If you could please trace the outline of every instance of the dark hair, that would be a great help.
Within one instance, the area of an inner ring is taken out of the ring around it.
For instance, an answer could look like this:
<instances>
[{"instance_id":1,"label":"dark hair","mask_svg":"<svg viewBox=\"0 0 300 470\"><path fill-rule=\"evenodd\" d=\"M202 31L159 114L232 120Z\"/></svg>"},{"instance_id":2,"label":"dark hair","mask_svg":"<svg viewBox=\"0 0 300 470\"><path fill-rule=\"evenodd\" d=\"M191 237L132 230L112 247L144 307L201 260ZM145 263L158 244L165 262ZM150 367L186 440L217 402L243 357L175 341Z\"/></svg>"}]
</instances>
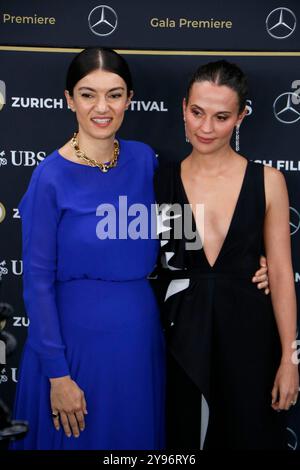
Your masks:
<instances>
[{"instance_id":1,"label":"dark hair","mask_svg":"<svg viewBox=\"0 0 300 470\"><path fill-rule=\"evenodd\" d=\"M188 102L191 89L194 83L198 82L207 81L221 86L224 85L230 88L236 92L238 96L239 110L239 114L243 111L246 105L246 101L248 93L248 85L246 76L238 66L225 60L219 60L221 61L211 62L201 66L194 73L188 85L186 96L186 101Z\"/></svg>"},{"instance_id":2,"label":"dark hair","mask_svg":"<svg viewBox=\"0 0 300 470\"><path fill-rule=\"evenodd\" d=\"M77 82L90 73L98 69L114 73L120 76L125 81L127 88L127 97L132 89L132 80L130 71L127 62L123 57L113 50L108 48L102 48L94 47L85 49L74 57L68 69L66 80L66 88L71 96L73 96L73 90Z\"/></svg>"}]
</instances>

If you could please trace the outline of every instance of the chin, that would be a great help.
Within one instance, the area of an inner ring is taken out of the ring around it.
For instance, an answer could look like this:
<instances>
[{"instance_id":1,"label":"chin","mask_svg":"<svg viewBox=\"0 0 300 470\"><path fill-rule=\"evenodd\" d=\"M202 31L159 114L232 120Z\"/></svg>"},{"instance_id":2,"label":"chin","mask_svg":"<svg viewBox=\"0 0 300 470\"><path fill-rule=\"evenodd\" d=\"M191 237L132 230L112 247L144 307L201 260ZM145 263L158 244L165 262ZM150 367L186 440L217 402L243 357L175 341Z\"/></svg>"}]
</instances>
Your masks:
<instances>
[{"instance_id":1,"label":"chin","mask_svg":"<svg viewBox=\"0 0 300 470\"><path fill-rule=\"evenodd\" d=\"M93 129L93 132L92 130L91 134L93 138L102 139L108 139L114 136L116 131L115 129Z\"/></svg>"},{"instance_id":2,"label":"chin","mask_svg":"<svg viewBox=\"0 0 300 470\"><path fill-rule=\"evenodd\" d=\"M195 150L202 154L209 154L217 150L215 146L213 145L201 144L200 145L198 141L193 147Z\"/></svg>"},{"instance_id":3,"label":"chin","mask_svg":"<svg viewBox=\"0 0 300 470\"><path fill-rule=\"evenodd\" d=\"M200 153L205 155L206 154L210 154L216 152L217 152L223 149L225 150L229 144L228 142L222 143L220 145L220 142L217 143L215 142L211 144L206 144L200 143L197 141L194 145L192 141L192 143L193 147Z\"/></svg>"}]
</instances>

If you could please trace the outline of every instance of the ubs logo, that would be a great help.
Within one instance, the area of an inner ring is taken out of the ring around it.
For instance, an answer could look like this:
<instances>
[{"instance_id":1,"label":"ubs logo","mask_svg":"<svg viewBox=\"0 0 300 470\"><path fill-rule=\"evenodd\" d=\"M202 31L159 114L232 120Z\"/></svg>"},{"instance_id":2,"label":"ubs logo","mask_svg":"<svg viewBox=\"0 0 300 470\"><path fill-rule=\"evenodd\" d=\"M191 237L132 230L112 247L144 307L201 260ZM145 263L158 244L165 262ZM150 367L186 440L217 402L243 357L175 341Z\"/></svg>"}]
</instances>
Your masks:
<instances>
[{"instance_id":1,"label":"ubs logo","mask_svg":"<svg viewBox=\"0 0 300 470\"><path fill-rule=\"evenodd\" d=\"M8 269L6 267L6 261L4 260L0 262L0 281L3 275L7 275L8 273Z\"/></svg>"},{"instance_id":2,"label":"ubs logo","mask_svg":"<svg viewBox=\"0 0 300 470\"><path fill-rule=\"evenodd\" d=\"M21 260L10 260L11 264L11 272L16 276L21 276L23 273L23 261ZM9 274L8 273L8 269L6 266L6 260L2 260L0 263L0 279L1 281L1 276Z\"/></svg>"},{"instance_id":3,"label":"ubs logo","mask_svg":"<svg viewBox=\"0 0 300 470\"><path fill-rule=\"evenodd\" d=\"M2 370L0 370L0 384L6 382L10 379L13 382L17 383L17 368L10 368L10 373L5 369L7 368L2 368Z\"/></svg>"},{"instance_id":4,"label":"ubs logo","mask_svg":"<svg viewBox=\"0 0 300 470\"><path fill-rule=\"evenodd\" d=\"M1 151L0 154L0 167L3 166L7 165L7 159L5 157L5 151Z\"/></svg>"},{"instance_id":5,"label":"ubs logo","mask_svg":"<svg viewBox=\"0 0 300 470\"><path fill-rule=\"evenodd\" d=\"M90 13L88 17L88 22L90 30L96 35L101 36L107 36L113 33L117 27L118 22L118 18L116 12L110 7L106 5L101 5L94 8Z\"/></svg>"},{"instance_id":6,"label":"ubs logo","mask_svg":"<svg viewBox=\"0 0 300 470\"><path fill-rule=\"evenodd\" d=\"M6 369L4 367L0 372L0 384L3 383L7 382L8 381L8 377L6 373ZM0 364L6 364L6 359L1 358Z\"/></svg>"}]
</instances>

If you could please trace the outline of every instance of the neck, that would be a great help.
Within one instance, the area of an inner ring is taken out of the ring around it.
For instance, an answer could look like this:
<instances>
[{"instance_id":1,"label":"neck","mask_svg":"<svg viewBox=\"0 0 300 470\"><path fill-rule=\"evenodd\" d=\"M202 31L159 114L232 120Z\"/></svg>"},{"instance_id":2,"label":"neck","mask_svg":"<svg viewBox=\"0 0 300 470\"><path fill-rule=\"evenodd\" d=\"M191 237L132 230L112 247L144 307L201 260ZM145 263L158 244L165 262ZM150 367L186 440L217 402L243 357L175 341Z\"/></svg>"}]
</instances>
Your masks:
<instances>
[{"instance_id":1,"label":"neck","mask_svg":"<svg viewBox=\"0 0 300 470\"><path fill-rule=\"evenodd\" d=\"M188 157L191 169L196 173L202 173L210 175L216 175L223 171L228 165L231 162L237 157L235 153L229 145L228 148L223 148L214 153L208 154L203 154L199 153L195 148L192 152Z\"/></svg>"},{"instance_id":2,"label":"neck","mask_svg":"<svg viewBox=\"0 0 300 470\"><path fill-rule=\"evenodd\" d=\"M100 163L105 163L109 161L113 158L114 146L114 141L115 137L114 135L108 138L104 139L97 139L87 138L83 133L79 132L77 135L77 139L79 146L80 150L84 152L88 158L92 159Z\"/></svg>"}]
</instances>

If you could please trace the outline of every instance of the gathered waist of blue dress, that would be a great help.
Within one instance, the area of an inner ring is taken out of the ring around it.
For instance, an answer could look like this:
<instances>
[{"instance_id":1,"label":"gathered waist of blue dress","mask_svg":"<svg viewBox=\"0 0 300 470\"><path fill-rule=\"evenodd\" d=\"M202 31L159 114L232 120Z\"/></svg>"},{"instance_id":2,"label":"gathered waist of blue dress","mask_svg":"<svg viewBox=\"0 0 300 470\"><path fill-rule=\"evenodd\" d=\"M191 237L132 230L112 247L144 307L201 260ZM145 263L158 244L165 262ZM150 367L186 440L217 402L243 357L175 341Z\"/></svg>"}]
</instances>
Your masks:
<instances>
[{"instance_id":1,"label":"gathered waist of blue dress","mask_svg":"<svg viewBox=\"0 0 300 470\"><path fill-rule=\"evenodd\" d=\"M147 277L136 278L130 279L116 279L108 278L96 277L82 276L80 277L60 278L59 278L55 281L60 284L67 283L82 281L93 282L98 282L119 283L125 283L138 282L145 281L149 282Z\"/></svg>"}]
</instances>

